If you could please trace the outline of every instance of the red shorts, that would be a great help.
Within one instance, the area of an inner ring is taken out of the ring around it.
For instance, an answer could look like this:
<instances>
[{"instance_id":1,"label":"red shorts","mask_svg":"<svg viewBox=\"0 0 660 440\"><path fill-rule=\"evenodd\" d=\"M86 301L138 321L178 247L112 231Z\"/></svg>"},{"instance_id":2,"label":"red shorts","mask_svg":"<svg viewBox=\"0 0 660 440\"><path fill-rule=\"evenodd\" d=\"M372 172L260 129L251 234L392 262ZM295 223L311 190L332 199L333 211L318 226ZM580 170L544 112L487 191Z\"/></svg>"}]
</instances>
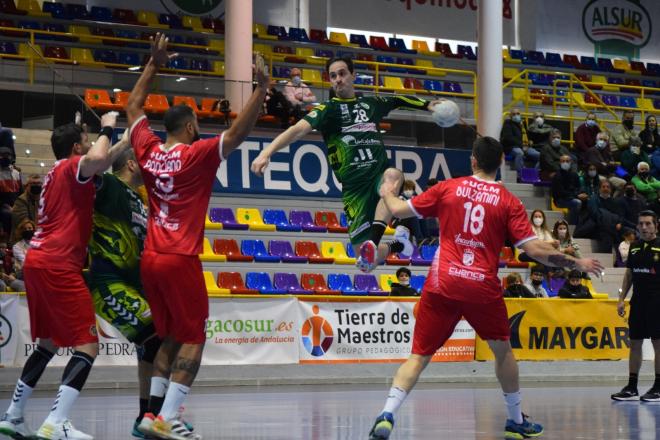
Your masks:
<instances>
[{"instance_id":1,"label":"red shorts","mask_svg":"<svg viewBox=\"0 0 660 440\"><path fill-rule=\"evenodd\" d=\"M152 312L154 325L158 334L161 338L170 337L180 343L200 344L206 341L205 327L209 312L209 306L206 288L203 277L202 266L198 256L156 253L151 251L144 251L141 260L141 275L143 287Z\"/></svg>"},{"instance_id":2,"label":"red shorts","mask_svg":"<svg viewBox=\"0 0 660 440\"><path fill-rule=\"evenodd\" d=\"M26 287L32 339L51 339L57 347L74 347L98 341L93 300L81 273L69 270L38 268L25 265L24 270L24 278Z\"/></svg>"},{"instance_id":3,"label":"red shorts","mask_svg":"<svg viewBox=\"0 0 660 440\"><path fill-rule=\"evenodd\" d=\"M455 327L463 316L483 340L510 340L510 331L507 311L503 297L489 303L475 303L452 300L435 293L423 292L419 304L414 331L412 353L425 356L433 355L451 336Z\"/></svg>"}]
</instances>

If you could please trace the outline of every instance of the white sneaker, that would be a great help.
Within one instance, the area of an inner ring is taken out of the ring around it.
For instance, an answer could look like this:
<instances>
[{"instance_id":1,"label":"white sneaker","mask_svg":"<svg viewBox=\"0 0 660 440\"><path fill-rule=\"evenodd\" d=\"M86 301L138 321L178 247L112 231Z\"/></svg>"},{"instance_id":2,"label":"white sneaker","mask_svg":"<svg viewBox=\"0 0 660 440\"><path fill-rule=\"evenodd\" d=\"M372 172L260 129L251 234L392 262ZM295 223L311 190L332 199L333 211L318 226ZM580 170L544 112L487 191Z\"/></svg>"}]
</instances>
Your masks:
<instances>
[{"instance_id":1,"label":"white sneaker","mask_svg":"<svg viewBox=\"0 0 660 440\"><path fill-rule=\"evenodd\" d=\"M23 417L12 418L8 413L5 413L0 421L0 434L2 434L12 438L13 439L26 439L34 437L34 432L29 428L25 422Z\"/></svg>"},{"instance_id":2,"label":"white sneaker","mask_svg":"<svg viewBox=\"0 0 660 440\"><path fill-rule=\"evenodd\" d=\"M177 419L175 419L169 422L164 420L160 414L154 421L152 425L152 430L158 438L173 440L200 440L202 439L201 435L191 432L184 423Z\"/></svg>"},{"instance_id":3,"label":"white sneaker","mask_svg":"<svg viewBox=\"0 0 660 440\"><path fill-rule=\"evenodd\" d=\"M410 240L410 233L409 229L404 226L400 225L395 228L394 240L399 242L403 244L404 248L400 253L399 251L399 256L405 258L410 258L414 250L413 244Z\"/></svg>"},{"instance_id":4,"label":"white sneaker","mask_svg":"<svg viewBox=\"0 0 660 440\"><path fill-rule=\"evenodd\" d=\"M69 420L65 420L65 421L55 424L44 422L36 434L36 438L43 440L93 440L94 437L76 429Z\"/></svg>"}]
</instances>

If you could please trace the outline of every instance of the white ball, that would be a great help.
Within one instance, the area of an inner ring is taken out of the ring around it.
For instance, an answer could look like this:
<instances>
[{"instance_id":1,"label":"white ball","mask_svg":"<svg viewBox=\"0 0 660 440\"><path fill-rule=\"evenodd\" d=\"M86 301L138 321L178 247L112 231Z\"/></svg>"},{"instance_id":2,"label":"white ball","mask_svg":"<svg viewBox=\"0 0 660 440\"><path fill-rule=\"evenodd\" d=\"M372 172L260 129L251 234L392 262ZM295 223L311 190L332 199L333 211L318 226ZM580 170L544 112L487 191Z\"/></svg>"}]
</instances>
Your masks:
<instances>
[{"instance_id":1,"label":"white ball","mask_svg":"<svg viewBox=\"0 0 660 440\"><path fill-rule=\"evenodd\" d=\"M454 101L448 100L444 100L433 107L432 118L435 123L441 127L445 128L453 126L460 120L460 110L458 106Z\"/></svg>"}]
</instances>

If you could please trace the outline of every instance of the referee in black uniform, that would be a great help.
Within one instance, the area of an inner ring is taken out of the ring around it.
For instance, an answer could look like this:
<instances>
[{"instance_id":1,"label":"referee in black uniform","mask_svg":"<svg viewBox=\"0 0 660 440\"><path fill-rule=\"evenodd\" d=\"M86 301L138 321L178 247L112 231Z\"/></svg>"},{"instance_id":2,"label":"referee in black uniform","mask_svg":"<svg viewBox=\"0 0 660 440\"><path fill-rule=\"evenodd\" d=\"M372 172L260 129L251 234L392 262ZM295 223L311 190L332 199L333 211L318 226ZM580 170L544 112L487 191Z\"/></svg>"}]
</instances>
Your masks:
<instances>
[{"instance_id":1,"label":"referee in black uniform","mask_svg":"<svg viewBox=\"0 0 660 440\"><path fill-rule=\"evenodd\" d=\"M642 344L644 339L651 338L655 354L655 381L651 389L641 397L642 402L660 402L660 279L657 274L660 270L660 240L657 236L658 226L657 214L649 209L639 213L637 228L639 233L640 239L631 244L617 309L619 316L625 316L625 305L624 301L631 286L633 287L633 294L630 302L629 327L629 334L631 342L629 361L629 383L619 392L611 395L611 399L622 401L641 400L637 388L638 376L642 361Z\"/></svg>"}]
</instances>

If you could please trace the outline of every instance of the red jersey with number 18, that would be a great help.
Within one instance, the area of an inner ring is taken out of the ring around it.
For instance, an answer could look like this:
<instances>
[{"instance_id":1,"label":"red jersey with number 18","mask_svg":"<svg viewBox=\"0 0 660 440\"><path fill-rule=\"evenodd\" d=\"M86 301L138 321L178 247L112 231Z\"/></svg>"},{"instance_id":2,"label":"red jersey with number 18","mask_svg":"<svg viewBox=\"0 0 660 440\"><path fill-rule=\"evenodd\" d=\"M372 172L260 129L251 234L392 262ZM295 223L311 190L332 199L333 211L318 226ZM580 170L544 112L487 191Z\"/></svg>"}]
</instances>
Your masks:
<instances>
[{"instance_id":1,"label":"red jersey with number 18","mask_svg":"<svg viewBox=\"0 0 660 440\"><path fill-rule=\"evenodd\" d=\"M440 247L435 255L424 286L424 290L456 300L477 303L488 303L502 296L501 284L497 275L499 254L506 238L518 246L536 238L521 201L500 184L470 176L440 182L420 195L408 201L409 205L418 217L438 217L440 228Z\"/></svg>"},{"instance_id":2,"label":"red jersey with number 18","mask_svg":"<svg viewBox=\"0 0 660 440\"><path fill-rule=\"evenodd\" d=\"M134 123L130 133L131 143L133 147L141 170L149 201L149 211L147 235L145 243L145 250L161 253L185 255L197 255L202 253L203 234L206 215L215 176L222 159L222 135L199 140L190 145L177 144L166 150L161 139L152 132L147 119L145 115Z\"/></svg>"}]
</instances>

